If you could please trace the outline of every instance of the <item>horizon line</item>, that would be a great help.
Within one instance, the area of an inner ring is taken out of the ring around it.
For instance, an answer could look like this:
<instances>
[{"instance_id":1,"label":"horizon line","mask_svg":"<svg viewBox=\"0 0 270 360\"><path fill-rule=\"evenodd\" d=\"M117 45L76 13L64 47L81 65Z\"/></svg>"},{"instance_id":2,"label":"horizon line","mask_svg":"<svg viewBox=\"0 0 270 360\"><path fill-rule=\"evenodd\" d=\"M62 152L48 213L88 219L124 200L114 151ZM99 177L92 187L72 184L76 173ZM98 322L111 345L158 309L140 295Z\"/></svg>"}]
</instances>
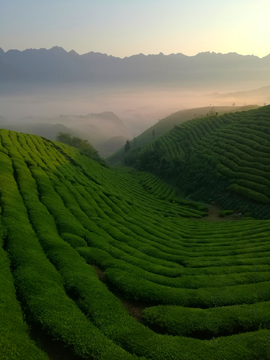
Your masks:
<instances>
[{"instance_id":1,"label":"horizon line","mask_svg":"<svg viewBox=\"0 0 270 360\"><path fill-rule=\"evenodd\" d=\"M105 55L109 57L112 57L120 59L124 59L136 56L164 56L181 55L187 57L195 57L202 54L224 55L228 55L233 54L245 57L256 57L260 59L262 59L270 55L270 53L266 55L261 57L257 55L252 54L248 54L244 55L233 51L225 53L218 52L212 51L207 50L209 51L198 52L197 54L193 55L187 55L180 52L174 53L164 54L163 52L155 53L143 54L145 53L138 53L131 55L122 57L109 54L96 51L91 51L84 53L80 54L73 49L69 51L60 46L55 45L54 47L48 48L40 47L42 48L28 48L21 50L12 48L5 51L4 49L0 47L0 51L1 50L5 53L7 53L11 51L15 51L22 52L34 50L35 51L43 50L50 51L55 49L66 52L67 54L74 53L79 56L84 56L90 54L96 54Z\"/></svg>"}]
</instances>

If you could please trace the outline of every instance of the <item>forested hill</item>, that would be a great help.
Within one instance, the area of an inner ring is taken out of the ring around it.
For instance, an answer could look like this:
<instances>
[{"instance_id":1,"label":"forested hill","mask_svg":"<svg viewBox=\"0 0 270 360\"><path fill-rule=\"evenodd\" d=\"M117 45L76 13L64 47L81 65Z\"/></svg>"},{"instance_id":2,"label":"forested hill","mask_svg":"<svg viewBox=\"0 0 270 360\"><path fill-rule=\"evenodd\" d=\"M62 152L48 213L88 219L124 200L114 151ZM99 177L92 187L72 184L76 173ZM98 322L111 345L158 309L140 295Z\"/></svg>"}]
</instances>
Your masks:
<instances>
[{"instance_id":1,"label":"forested hill","mask_svg":"<svg viewBox=\"0 0 270 360\"><path fill-rule=\"evenodd\" d=\"M169 132L151 142L141 149L139 153L135 154L130 151L125 158L126 163L134 166L141 170L152 172L177 186L187 196L200 201L209 202L215 200L223 207L237 209L241 212L247 212L257 217L269 218L270 184L270 105L253 110L226 114L220 116L215 114L199 119L194 119L174 128Z\"/></svg>"},{"instance_id":2,"label":"forested hill","mask_svg":"<svg viewBox=\"0 0 270 360\"><path fill-rule=\"evenodd\" d=\"M256 105L246 105L244 106L211 106L198 108L186 109L178 111L160 120L155 124L151 127L146 130L141 134L130 141L130 146L132 151L136 150L146 145L147 143L171 130L175 125L179 125L186 121L194 118L198 118L212 114L216 114L221 115L229 112L244 111L259 107ZM117 151L107 159L110 165L116 165L122 162L125 155L125 148L124 146Z\"/></svg>"},{"instance_id":3,"label":"forested hill","mask_svg":"<svg viewBox=\"0 0 270 360\"><path fill-rule=\"evenodd\" d=\"M269 359L270 351L269 309L270 287L270 270L269 221L245 220L212 222L201 219L206 214L204 205L177 198L173 189L151 174L144 172L133 172L128 169L110 169L81 154L79 149L31 135L0 129L0 348L1 360L58 360L62 359L131 360L216 360L221 359L240 360ZM268 114L265 107L260 114Z\"/></svg>"}]
</instances>

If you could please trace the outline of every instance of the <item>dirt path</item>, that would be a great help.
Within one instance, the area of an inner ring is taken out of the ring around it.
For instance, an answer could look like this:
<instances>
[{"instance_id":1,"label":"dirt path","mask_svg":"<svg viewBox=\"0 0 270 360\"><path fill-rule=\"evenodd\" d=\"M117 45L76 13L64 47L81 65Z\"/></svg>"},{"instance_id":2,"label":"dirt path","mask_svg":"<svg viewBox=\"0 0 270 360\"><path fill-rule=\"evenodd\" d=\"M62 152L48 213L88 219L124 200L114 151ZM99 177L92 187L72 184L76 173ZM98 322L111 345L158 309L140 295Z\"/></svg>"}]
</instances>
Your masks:
<instances>
[{"instance_id":1,"label":"dirt path","mask_svg":"<svg viewBox=\"0 0 270 360\"><path fill-rule=\"evenodd\" d=\"M48 355L49 359L50 360L83 360L83 358L78 356L74 355L71 348L67 347L60 341L54 341L51 336L45 333L41 328L36 326L32 326L30 334L31 338L35 341L36 345L42 349ZM91 360L91 358L87 359Z\"/></svg>"},{"instance_id":2,"label":"dirt path","mask_svg":"<svg viewBox=\"0 0 270 360\"><path fill-rule=\"evenodd\" d=\"M220 217L219 215L219 211L223 210L215 204L211 204L206 206L209 208L208 216L203 217L202 220L211 221L222 221L235 220L239 220L240 217L238 213L236 212L230 215L228 215L224 217Z\"/></svg>"},{"instance_id":3,"label":"dirt path","mask_svg":"<svg viewBox=\"0 0 270 360\"><path fill-rule=\"evenodd\" d=\"M129 315L133 317L136 321L141 322L142 322L143 316L143 310L147 307L152 306L150 305L142 302L129 299L128 299L122 294L114 289L108 289L121 301L127 311L128 311ZM98 276L99 280L105 283L105 277L104 273L98 266L94 265L92 265L92 266L96 272L97 276Z\"/></svg>"}]
</instances>

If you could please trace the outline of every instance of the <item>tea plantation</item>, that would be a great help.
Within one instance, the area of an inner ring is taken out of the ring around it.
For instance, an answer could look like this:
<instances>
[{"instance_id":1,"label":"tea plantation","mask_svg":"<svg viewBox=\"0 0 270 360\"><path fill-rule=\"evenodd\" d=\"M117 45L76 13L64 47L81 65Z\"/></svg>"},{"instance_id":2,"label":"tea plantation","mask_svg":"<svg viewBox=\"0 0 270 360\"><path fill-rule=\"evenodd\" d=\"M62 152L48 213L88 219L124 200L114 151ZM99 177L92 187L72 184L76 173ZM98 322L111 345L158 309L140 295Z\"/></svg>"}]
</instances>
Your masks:
<instances>
[{"instance_id":1,"label":"tea plantation","mask_svg":"<svg viewBox=\"0 0 270 360\"><path fill-rule=\"evenodd\" d=\"M226 113L230 113L249 110L258 108L258 105L247 105L243 106L212 106L197 108L181 110L174 113L160 120L152 126L136 137L130 141L130 143L132 150L137 150L150 142L155 138L160 136L171 130L175 126L181 125L188 120L195 118L199 118L204 117L210 114L217 114L221 115ZM122 160L125 155L125 151L124 146L110 156L107 160L110 165L118 165Z\"/></svg>"},{"instance_id":2,"label":"tea plantation","mask_svg":"<svg viewBox=\"0 0 270 360\"><path fill-rule=\"evenodd\" d=\"M177 198L174 190L153 175L143 172L134 172L127 169L109 169L80 154L77 149L32 135L0 130L0 237L1 241L0 260L0 348L1 360L53 359L42 342L33 335L35 328L52 341L62 345L77 359L94 359L211 360L270 359L270 220L205 221L206 212L203 204ZM123 300L145 307L141 320L133 318L122 303ZM257 129L245 132L245 138L257 143ZM264 143L254 146L254 152L264 153L267 137ZM246 184L233 182L238 186L259 192ZM225 166L225 160L220 170L238 171ZM97 275L96 269L104 275L104 282ZM218 131L209 118L209 128ZM209 151L215 149L214 143L209 143ZM267 156L261 156L268 167Z\"/></svg>"},{"instance_id":3,"label":"tea plantation","mask_svg":"<svg viewBox=\"0 0 270 360\"><path fill-rule=\"evenodd\" d=\"M131 153L126 155L125 161L141 170L153 172L178 187L189 198L209 203L214 200L225 209L233 209L259 219L270 219L270 106L266 106L256 109L220 115L213 115L188 121L150 142L135 155Z\"/></svg>"}]
</instances>

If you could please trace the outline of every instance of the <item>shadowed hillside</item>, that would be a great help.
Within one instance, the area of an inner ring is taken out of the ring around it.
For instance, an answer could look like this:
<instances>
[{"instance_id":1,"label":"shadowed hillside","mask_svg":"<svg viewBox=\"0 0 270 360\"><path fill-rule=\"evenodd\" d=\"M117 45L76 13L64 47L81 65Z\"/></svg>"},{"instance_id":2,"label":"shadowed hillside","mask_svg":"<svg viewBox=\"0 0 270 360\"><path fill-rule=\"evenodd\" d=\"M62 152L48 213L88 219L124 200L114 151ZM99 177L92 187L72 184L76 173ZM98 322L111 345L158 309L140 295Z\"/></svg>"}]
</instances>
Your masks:
<instances>
[{"instance_id":1,"label":"shadowed hillside","mask_svg":"<svg viewBox=\"0 0 270 360\"><path fill-rule=\"evenodd\" d=\"M174 113L159 121L151 127L138 136L133 139L130 143L131 149L135 151L136 150L144 146L148 143L172 129L175 126L179 125L188 120L195 118L199 118L208 115L214 115L216 114L221 115L230 112L243 111L259 107L256 105L248 105L246 106L216 106L197 108L182 110ZM108 162L112 165L116 165L122 162L125 155L124 146L115 153L108 158Z\"/></svg>"},{"instance_id":2,"label":"shadowed hillside","mask_svg":"<svg viewBox=\"0 0 270 360\"><path fill-rule=\"evenodd\" d=\"M187 196L193 199L206 202L215 200L222 206L250 214L259 218L269 218L270 190L270 163L269 159L270 149L269 135L270 131L270 105L253 110L226 114L220 116L215 114L199 119L194 119L174 128L169 132L147 144L139 153L134 154L130 151L125 158L126 162L135 166L139 169L155 173L175 185Z\"/></svg>"}]
</instances>

